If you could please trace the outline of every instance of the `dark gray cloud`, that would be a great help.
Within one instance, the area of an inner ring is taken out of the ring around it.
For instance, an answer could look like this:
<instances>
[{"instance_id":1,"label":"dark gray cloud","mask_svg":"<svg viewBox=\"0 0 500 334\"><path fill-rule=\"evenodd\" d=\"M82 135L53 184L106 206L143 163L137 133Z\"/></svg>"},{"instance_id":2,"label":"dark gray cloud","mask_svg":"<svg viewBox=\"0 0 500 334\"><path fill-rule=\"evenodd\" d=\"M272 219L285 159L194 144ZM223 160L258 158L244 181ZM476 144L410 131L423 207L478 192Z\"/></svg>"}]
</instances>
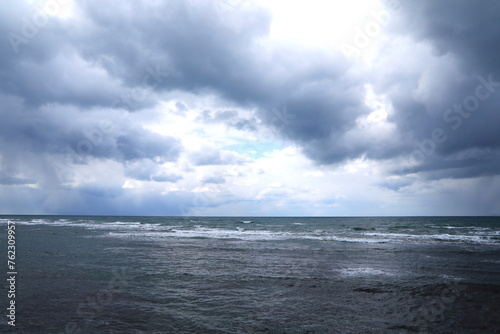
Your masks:
<instances>
[{"instance_id":1,"label":"dark gray cloud","mask_svg":"<svg viewBox=\"0 0 500 334\"><path fill-rule=\"evenodd\" d=\"M402 152L408 156L403 172L421 172L431 179L455 177L462 178L500 174L500 132L497 127L500 122L500 64L497 56L500 50L500 33L498 16L500 5L497 1L486 1L479 3L467 1L412 1L402 3L393 24L394 35L408 36L418 43L421 49L403 50L409 57L406 61L389 57L384 59L383 70L374 74L380 74L375 85L380 92L388 95L396 112L392 118L400 132L406 134L406 149ZM422 45L431 49L432 57L422 55ZM401 64L396 72L386 65L391 62ZM420 62L416 68L412 57Z\"/></svg>"},{"instance_id":2,"label":"dark gray cloud","mask_svg":"<svg viewBox=\"0 0 500 334\"><path fill-rule=\"evenodd\" d=\"M254 105L263 124L272 127L283 136L298 143L309 157L324 165L362 156L380 160L411 154L416 147L415 140L425 140L435 128L449 127L462 122L461 131L448 131L446 143L436 148L436 154L445 155L472 148L498 148L499 134L495 126L500 116L494 112L499 104L498 93L480 104L481 116L459 120L456 113L443 117L446 109L461 103L477 88L479 74L489 81L488 76L493 74L493 81L500 80L498 61L499 30L496 14L499 4L489 0L479 6L468 1L416 2L402 3L397 13L396 27L400 35L409 35L420 42L429 44L438 53L437 58L452 54L457 60L457 68L447 69L439 59L426 63L428 59L419 59L421 67L405 75L404 70L394 72L394 68L405 68L405 60L394 61L398 54L388 55L385 68L392 72L370 70L361 77L350 72L350 64L341 56L327 56L316 51L276 49L263 55L256 41L268 32L271 20L270 13L255 6L238 7L222 20L217 6L200 1L173 1L151 3L128 3L120 11L118 5L104 8L100 2L86 0L79 5L85 25L75 26L73 22L51 18L28 43L19 46L19 55L14 55L7 40L1 45L9 66L2 66L3 90L23 97L26 103L42 104L54 101L86 106L101 105L134 110L149 105L156 92L178 89L194 92L211 91L243 105ZM377 91L388 95L395 109L392 119L401 134L409 135L406 141L384 143L375 147L359 133L359 141L344 136L355 127L357 118L370 112L364 104L364 84L374 82ZM232 111L221 111L211 116L211 121L227 122L240 129L252 130L255 125L248 120L236 120ZM439 95L428 97L429 101L415 100L415 90L423 90L434 80L442 84ZM4 15L31 16L34 9L24 4L12 6ZM2 28L7 31L21 31L23 23L11 18L4 21ZM122 150L126 159L141 155L139 149ZM118 145L129 146L130 138L118 138ZM419 53L403 50L407 57L419 57ZM153 142L144 142L141 146L149 146Z\"/></svg>"},{"instance_id":3,"label":"dark gray cloud","mask_svg":"<svg viewBox=\"0 0 500 334\"><path fill-rule=\"evenodd\" d=\"M68 30L65 36L81 57L90 63L97 64L112 78L118 78L129 90L122 93L117 105L130 110L143 106L144 99L132 96L135 89L147 88L157 91L179 89L195 92L214 92L223 97L241 104L257 107L264 125L275 127L278 132L302 145L306 154L321 162L327 163L336 162L363 153L363 148L332 147L331 142L338 142L338 137L353 126L357 116L364 114L367 110L363 103L363 82L348 73L348 62L341 56L330 57L308 50L274 50L269 55L257 45L258 39L267 33L270 25L270 13L253 6L231 12L231 20L221 20L213 4L197 1L190 2L168 1L158 4L130 3L128 10L136 14L132 16L113 10L103 9L101 3L86 0L81 7L89 21L84 30ZM248 120L230 121L230 126L251 131L255 125ZM286 105L295 119L290 123L275 109ZM221 117L226 110L213 119L228 123ZM121 40L115 36L128 36ZM321 154L317 152L322 145Z\"/></svg>"},{"instance_id":4,"label":"dark gray cloud","mask_svg":"<svg viewBox=\"0 0 500 334\"><path fill-rule=\"evenodd\" d=\"M91 163L95 160L110 160L122 163L147 160L154 164L160 164L167 161L175 161L182 150L182 145L178 139L157 134L143 128L140 122L123 112L99 109L83 110L67 105L52 104L37 108L26 106L21 99L5 95L0 97L3 106L0 110L1 121L0 126L0 171L14 177L1 182L24 184L33 183L53 184L71 181L75 175L75 167ZM154 177L162 178L161 174Z\"/></svg>"},{"instance_id":5,"label":"dark gray cloud","mask_svg":"<svg viewBox=\"0 0 500 334\"><path fill-rule=\"evenodd\" d=\"M254 80L264 73L262 68L258 73L246 69L247 67L257 68L249 51L254 43L254 39L267 33L270 20L269 14L257 7L232 13L234 25L227 21L221 21L214 4L200 1L168 1L152 4L129 2L127 7L134 15L118 12L110 6L105 10L98 1L87 1L82 4L82 9L90 21L83 31L77 31L68 35L85 59L99 64L130 87L147 86L157 89L182 89L191 91L215 90L220 94L242 101L251 99L263 94L263 87L251 85ZM116 36L129 36L118 40ZM98 42L94 36L99 36ZM127 16L125 21L123 15Z\"/></svg>"},{"instance_id":6,"label":"dark gray cloud","mask_svg":"<svg viewBox=\"0 0 500 334\"><path fill-rule=\"evenodd\" d=\"M15 78L16 88L3 87L6 92L22 95L27 104L39 105L52 102L71 103L80 106L108 106L136 110L149 105L153 92L178 89L194 92L212 92L243 105L256 107L263 124L274 128L284 136L301 144L306 154L321 162L332 163L362 153L362 149L352 150L348 147L331 148L331 143L353 126L357 116L367 112L363 102L363 83L348 74L348 62L340 55L333 58L306 49L293 51L277 49L265 52L258 44L259 39L268 33L271 20L270 13L256 6L249 6L236 9L222 21L217 7L210 3L199 1L168 1L151 4L130 2L120 10L121 3L104 8L100 2L86 1L79 4L85 25L76 26L70 21L55 20L42 29L55 37L46 42L54 47L36 62L31 55L28 62L13 61L14 67L5 69L4 77ZM255 127L251 120L233 119L229 125L240 129L251 130ZM31 42L20 46L19 54L37 54L34 50L42 46ZM294 118L292 123L274 110L286 105ZM231 111L223 111L215 116L214 120L230 122L220 117ZM64 71L56 71L57 64L61 64ZM48 81L44 86L31 84ZM15 21L6 29L16 28ZM121 141L127 143L127 139L122 137Z\"/></svg>"},{"instance_id":7,"label":"dark gray cloud","mask_svg":"<svg viewBox=\"0 0 500 334\"><path fill-rule=\"evenodd\" d=\"M4 107L0 112L3 121L0 125L1 139L6 143L42 153L60 153L69 154L75 163L88 157L107 158L119 160L129 160L158 157L162 160L169 161L176 159L180 152L181 146L178 139L157 134L147 130L126 115L106 110L94 110L80 111L70 106L60 105L50 105L33 110L27 109L18 99L15 104L11 98L4 98Z\"/></svg>"},{"instance_id":8,"label":"dark gray cloud","mask_svg":"<svg viewBox=\"0 0 500 334\"><path fill-rule=\"evenodd\" d=\"M179 174L170 172L153 160L143 159L145 160L139 160L126 163L126 176L137 180L144 181L166 182L170 182L174 183L184 178Z\"/></svg>"},{"instance_id":9,"label":"dark gray cloud","mask_svg":"<svg viewBox=\"0 0 500 334\"><path fill-rule=\"evenodd\" d=\"M399 191L404 188L411 185L416 181L416 177L404 177L406 178L390 179L389 179L379 184L380 187L386 188L395 191Z\"/></svg>"},{"instance_id":10,"label":"dark gray cloud","mask_svg":"<svg viewBox=\"0 0 500 334\"><path fill-rule=\"evenodd\" d=\"M431 42L437 52L442 55L450 52L458 56L466 70L482 73L492 73L498 77L500 66L497 56L500 52L500 46L498 42L500 37L500 20L499 22L500 2L493 0L485 0L480 3L463 0L451 0L437 1L426 0L420 1L401 2L401 13L404 18L404 26L399 26L418 40Z\"/></svg>"},{"instance_id":11,"label":"dark gray cloud","mask_svg":"<svg viewBox=\"0 0 500 334\"><path fill-rule=\"evenodd\" d=\"M4 93L22 96L24 103L29 106L39 106L45 103L53 102L75 104L86 106L109 104L113 101L113 96L120 94L120 83L103 70L84 60L79 52L71 46L71 41L65 37L68 27L66 22L40 11L36 1L31 5L26 2L12 1L7 1L1 3L0 28L3 37L0 42L0 54L2 58L2 64L0 68L0 89Z\"/></svg>"}]
</instances>

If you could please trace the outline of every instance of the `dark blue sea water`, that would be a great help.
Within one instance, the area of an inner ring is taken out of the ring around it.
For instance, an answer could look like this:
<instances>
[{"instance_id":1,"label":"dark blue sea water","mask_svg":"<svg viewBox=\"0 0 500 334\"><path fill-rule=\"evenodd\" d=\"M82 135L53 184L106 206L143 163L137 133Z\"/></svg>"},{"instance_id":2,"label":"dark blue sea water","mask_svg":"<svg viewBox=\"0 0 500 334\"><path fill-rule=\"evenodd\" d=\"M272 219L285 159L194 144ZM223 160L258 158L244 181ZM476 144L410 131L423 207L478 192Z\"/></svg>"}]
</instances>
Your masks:
<instances>
[{"instance_id":1,"label":"dark blue sea water","mask_svg":"<svg viewBox=\"0 0 500 334\"><path fill-rule=\"evenodd\" d=\"M1 332L37 333L399 333L500 333L500 217L398 217L348 218L181 217L0 216L0 251L2 270L7 278L7 226L9 221L16 225L16 328L7 325L8 283L4 278L0 297L2 316Z\"/></svg>"}]
</instances>

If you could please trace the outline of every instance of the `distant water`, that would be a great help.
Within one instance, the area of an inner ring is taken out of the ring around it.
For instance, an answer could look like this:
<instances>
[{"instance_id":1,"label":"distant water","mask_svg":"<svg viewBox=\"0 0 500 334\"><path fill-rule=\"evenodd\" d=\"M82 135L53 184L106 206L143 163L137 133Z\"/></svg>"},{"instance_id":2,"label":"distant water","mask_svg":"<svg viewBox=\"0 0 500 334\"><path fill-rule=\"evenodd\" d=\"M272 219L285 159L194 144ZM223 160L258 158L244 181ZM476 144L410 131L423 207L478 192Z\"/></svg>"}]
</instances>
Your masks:
<instances>
[{"instance_id":1,"label":"distant water","mask_svg":"<svg viewBox=\"0 0 500 334\"><path fill-rule=\"evenodd\" d=\"M0 216L2 270L7 273L7 221L16 222L17 257L16 332L24 333L335 333L500 333L500 217L406 217L342 218L180 217L5 216ZM2 311L7 307L7 281L3 280L0 304ZM2 332L13 331L6 323L5 310L2 316Z\"/></svg>"}]
</instances>

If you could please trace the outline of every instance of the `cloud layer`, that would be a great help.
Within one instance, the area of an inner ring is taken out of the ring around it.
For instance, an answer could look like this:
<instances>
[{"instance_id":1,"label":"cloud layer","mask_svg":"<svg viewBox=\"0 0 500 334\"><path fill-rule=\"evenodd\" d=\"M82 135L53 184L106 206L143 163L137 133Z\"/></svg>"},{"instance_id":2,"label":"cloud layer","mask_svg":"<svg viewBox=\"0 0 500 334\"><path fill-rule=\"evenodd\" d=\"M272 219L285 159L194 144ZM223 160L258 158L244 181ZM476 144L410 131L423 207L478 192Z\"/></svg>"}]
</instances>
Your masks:
<instances>
[{"instance_id":1,"label":"cloud layer","mask_svg":"<svg viewBox=\"0 0 500 334\"><path fill-rule=\"evenodd\" d=\"M31 213L154 214L166 215L205 214L316 214L327 215L388 214L500 214L498 186L500 169L500 65L498 58L500 43L499 3L493 0L477 4L467 1L372 2L371 15L340 28L351 33L335 47L318 47L272 37L278 13L259 1L185 1L117 2L52 0L31 2L7 1L1 5L0 80L0 182L2 201L0 213ZM458 198L450 193L466 184L471 193ZM357 57L347 57L341 43L353 46ZM475 198L482 188L488 195L480 205ZM288 168L276 172L274 165L290 164ZM356 178L359 188L352 192L348 188ZM428 201L438 202L442 205L429 209Z\"/></svg>"}]
</instances>

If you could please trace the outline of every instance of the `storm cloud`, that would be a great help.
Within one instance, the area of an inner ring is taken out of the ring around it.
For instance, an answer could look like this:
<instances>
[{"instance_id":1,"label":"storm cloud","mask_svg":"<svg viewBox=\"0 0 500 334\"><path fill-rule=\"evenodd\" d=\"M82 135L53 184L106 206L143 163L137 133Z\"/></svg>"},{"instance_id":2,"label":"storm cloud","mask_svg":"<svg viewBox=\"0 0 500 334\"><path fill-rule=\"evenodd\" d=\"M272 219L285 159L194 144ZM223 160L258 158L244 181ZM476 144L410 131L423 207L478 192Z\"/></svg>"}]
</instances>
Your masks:
<instances>
[{"instance_id":1,"label":"storm cloud","mask_svg":"<svg viewBox=\"0 0 500 334\"><path fill-rule=\"evenodd\" d=\"M106 3L90 0L76 2L54 0L46 2L5 1L1 4L0 29L3 37L0 43L0 185L7 191L28 192L43 213L63 212L57 201L86 202L84 212L117 212L144 212L144 198L165 208L151 210L164 214L179 214L179 208L192 207L193 191L205 185L231 185L230 179L267 171L260 165L279 148L280 141L296 148L315 168L334 170L361 160L376 164L383 179L369 185L399 194L421 183L444 180L493 178L497 183L500 170L500 19L500 4L493 0L476 3L463 0L393 2L384 13L386 21L372 21L384 27L368 60L353 60L338 50L299 45L270 39L275 18L272 10L256 1L218 2L169 0L148 2L114 1ZM238 197L237 188L221 192L225 196L212 197L210 207L252 200ZM0 211L20 210L22 204L9 201ZM242 181L233 179L235 186L255 183L254 177ZM154 192L170 203L165 205L148 191ZM166 118L182 123L184 133ZM135 199L134 205L126 209L121 203ZM285 199L292 191L281 189L279 194ZM358 21L356 27L365 27L367 21ZM254 190L254 198L266 192ZM42 201L44 191L52 194ZM497 210L494 203L485 210ZM320 202L332 202L325 197Z\"/></svg>"}]
</instances>

